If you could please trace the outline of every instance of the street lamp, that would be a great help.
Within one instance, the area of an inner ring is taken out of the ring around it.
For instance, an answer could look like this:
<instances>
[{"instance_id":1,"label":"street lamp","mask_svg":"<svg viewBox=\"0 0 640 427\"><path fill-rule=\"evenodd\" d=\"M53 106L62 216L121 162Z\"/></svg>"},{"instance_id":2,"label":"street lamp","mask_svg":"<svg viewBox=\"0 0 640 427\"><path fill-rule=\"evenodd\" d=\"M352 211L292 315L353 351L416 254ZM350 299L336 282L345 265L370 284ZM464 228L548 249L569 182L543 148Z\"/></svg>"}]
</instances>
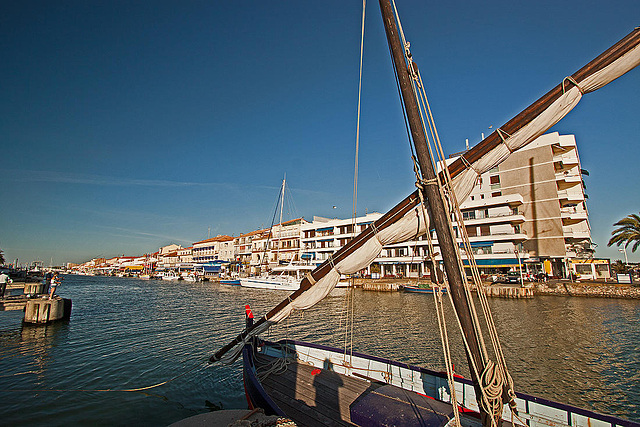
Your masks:
<instances>
[{"instance_id":1,"label":"street lamp","mask_svg":"<svg viewBox=\"0 0 640 427\"><path fill-rule=\"evenodd\" d=\"M621 248L623 249L618 249L619 252L623 252L624 253L625 261L625 266L629 265L628 264L628 261L627 256L626 247Z\"/></svg>"}]
</instances>

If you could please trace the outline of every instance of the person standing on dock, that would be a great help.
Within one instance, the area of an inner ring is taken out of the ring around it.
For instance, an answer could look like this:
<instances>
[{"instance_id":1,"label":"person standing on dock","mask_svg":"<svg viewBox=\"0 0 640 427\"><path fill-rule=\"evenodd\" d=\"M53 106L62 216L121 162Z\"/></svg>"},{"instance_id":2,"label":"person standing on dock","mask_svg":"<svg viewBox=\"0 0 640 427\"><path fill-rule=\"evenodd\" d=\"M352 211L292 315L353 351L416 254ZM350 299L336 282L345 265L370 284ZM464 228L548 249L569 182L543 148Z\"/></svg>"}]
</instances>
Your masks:
<instances>
[{"instance_id":1,"label":"person standing on dock","mask_svg":"<svg viewBox=\"0 0 640 427\"><path fill-rule=\"evenodd\" d=\"M50 284L50 292L49 297L50 301L54 297L56 288L60 284L60 280L57 273L55 273L51 279Z\"/></svg>"},{"instance_id":2,"label":"person standing on dock","mask_svg":"<svg viewBox=\"0 0 640 427\"><path fill-rule=\"evenodd\" d=\"M4 298L6 288L7 284L9 284L12 282L10 278L6 273L2 272L0 275L0 298Z\"/></svg>"}]
</instances>

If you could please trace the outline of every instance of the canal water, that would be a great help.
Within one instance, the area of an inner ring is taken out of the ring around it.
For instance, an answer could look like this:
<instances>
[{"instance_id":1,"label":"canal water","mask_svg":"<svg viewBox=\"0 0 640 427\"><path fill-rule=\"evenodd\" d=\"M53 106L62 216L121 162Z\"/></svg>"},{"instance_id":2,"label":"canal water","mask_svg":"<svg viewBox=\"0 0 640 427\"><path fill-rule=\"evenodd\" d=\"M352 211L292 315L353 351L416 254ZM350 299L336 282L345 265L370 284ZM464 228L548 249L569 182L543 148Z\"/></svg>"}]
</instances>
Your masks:
<instances>
[{"instance_id":1,"label":"canal water","mask_svg":"<svg viewBox=\"0 0 640 427\"><path fill-rule=\"evenodd\" d=\"M37 327L21 325L22 312L0 312L0 425L123 425L162 426L193 415L219 409L246 408L239 361L230 366L206 364L207 358L239 332L244 322L244 303L251 304L257 317L286 297L287 293L223 286L209 282L197 283L150 281L110 277L66 276L58 294L73 300L72 316L68 322ZM640 421L640 301L616 299L540 297L529 300L490 299L508 364L518 391ZM431 296L417 294L364 292L356 289L354 301L353 349L442 371L441 344ZM352 342L349 334L345 340L345 290L340 290L305 313L297 313L267 334L272 339L289 338L339 346ZM465 374L465 360L457 331L450 327L456 371ZM173 379L158 387L128 392L160 383Z\"/></svg>"}]
</instances>

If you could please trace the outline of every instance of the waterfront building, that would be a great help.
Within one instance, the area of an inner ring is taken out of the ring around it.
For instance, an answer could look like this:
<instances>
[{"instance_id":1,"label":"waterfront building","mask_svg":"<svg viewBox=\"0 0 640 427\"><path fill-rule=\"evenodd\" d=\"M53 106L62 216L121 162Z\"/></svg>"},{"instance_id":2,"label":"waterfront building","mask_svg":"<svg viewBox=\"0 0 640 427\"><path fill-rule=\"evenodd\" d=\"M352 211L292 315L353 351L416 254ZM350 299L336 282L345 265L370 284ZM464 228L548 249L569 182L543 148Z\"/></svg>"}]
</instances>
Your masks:
<instances>
[{"instance_id":1,"label":"waterfront building","mask_svg":"<svg viewBox=\"0 0 640 427\"><path fill-rule=\"evenodd\" d=\"M174 251L162 253L159 254L159 260L158 264L160 268L167 269L171 269L175 268L179 261L177 250Z\"/></svg>"},{"instance_id":2,"label":"waterfront building","mask_svg":"<svg viewBox=\"0 0 640 427\"><path fill-rule=\"evenodd\" d=\"M225 235L218 235L218 236L197 242L194 243L192 253L194 263L202 264L214 261L228 261L229 253L229 246L233 247L233 243L229 244L228 242L233 242L233 237ZM226 259L222 257L223 255L227 258Z\"/></svg>"},{"instance_id":3,"label":"waterfront building","mask_svg":"<svg viewBox=\"0 0 640 427\"><path fill-rule=\"evenodd\" d=\"M303 218L298 218L272 226L269 238L269 252L268 261L271 268L282 263L288 263L301 260L301 227L309 223Z\"/></svg>"},{"instance_id":4,"label":"waterfront building","mask_svg":"<svg viewBox=\"0 0 640 427\"><path fill-rule=\"evenodd\" d=\"M158 255L163 255L168 253L177 251L178 249L182 249L181 245L174 244L170 244L159 248Z\"/></svg>"},{"instance_id":5,"label":"waterfront building","mask_svg":"<svg viewBox=\"0 0 640 427\"><path fill-rule=\"evenodd\" d=\"M301 229L302 251L301 258L317 265L321 264L349 241L349 240L362 231L370 224L380 218L382 214L375 212L356 218L355 223L353 219L332 219L316 216L313 217L313 221L301 225Z\"/></svg>"},{"instance_id":6,"label":"waterfront building","mask_svg":"<svg viewBox=\"0 0 640 427\"><path fill-rule=\"evenodd\" d=\"M234 251L235 261L245 268L247 268L251 264L252 254L252 243L253 239L262 235L267 230L261 229L247 233L242 234L237 237L235 237L233 243L234 247Z\"/></svg>"},{"instance_id":7,"label":"waterfront building","mask_svg":"<svg viewBox=\"0 0 640 427\"><path fill-rule=\"evenodd\" d=\"M268 260L264 260L268 255L267 247L271 233L270 234L270 229L263 229L256 233L251 240L251 256L249 262L249 269L248 273L253 275L261 273L265 270L265 264L268 264Z\"/></svg>"},{"instance_id":8,"label":"waterfront building","mask_svg":"<svg viewBox=\"0 0 640 427\"><path fill-rule=\"evenodd\" d=\"M181 264L192 264L193 262L193 253L192 255L193 246L191 246L191 247L179 249L177 250L178 262Z\"/></svg>"},{"instance_id":9,"label":"waterfront building","mask_svg":"<svg viewBox=\"0 0 640 427\"><path fill-rule=\"evenodd\" d=\"M526 254L524 262L528 270L534 272L543 271L552 276L567 277L569 261L573 259L585 259L592 258L594 252L591 237L583 176L588 174L581 165L574 135L560 135L556 132L540 136L534 142L515 152L506 160L497 167L483 174L463 206L492 201L496 198L522 196L522 202L517 211L524 216L524 223L510 222L514 233L525 233L526 239L516 244L514 248L521 248L521 252ZM494 249L498 249L497 245L493 245Z\"/></svg>"}]
</instances>

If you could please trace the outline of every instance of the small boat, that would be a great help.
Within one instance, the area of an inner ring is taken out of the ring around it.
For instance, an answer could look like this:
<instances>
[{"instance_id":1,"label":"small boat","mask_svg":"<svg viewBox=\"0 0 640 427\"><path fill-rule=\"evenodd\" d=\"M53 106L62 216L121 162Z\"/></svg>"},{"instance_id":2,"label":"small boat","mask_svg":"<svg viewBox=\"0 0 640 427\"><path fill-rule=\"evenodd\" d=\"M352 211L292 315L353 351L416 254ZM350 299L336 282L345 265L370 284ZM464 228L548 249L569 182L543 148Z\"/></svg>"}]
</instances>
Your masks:
<instances>
[{"instance_id":1,"label":"small boat","mask_svg":"<svg viewBox=\"0 0 640 427\"><path fill-rule=\"evenodd\" d=\"M300 283L307 273L313 271L315 267L310 265L303 265L291 263L285 266L280 266L273 268L271 274L254 277L244 278L239 279L241 286L245 287L265 289L294 291L300 289Z\"/></svg>"},{"instance_id":2,"label":"small boat","mask_svg":"<svg viewBox=\"0 0 640 427\"><path fill-rule=\"evenodd\" d=\"M148 274L142 274L137 277L141 280L150 280L151 276Z\"/></svg>"},{"instance_id":3,"label":"small boat","mask_svg":"<svg viewBox=\"0 0 640 427\"><path fill-rule=\"evenodd\" d=\"M195 274L191 272L187 273L186 272L181 274L181 279L188 282L197 282L199 281L199 277Z\"/></svg>"},{"instance_id":4,"label":"small boat","mask_svg":"<svg viewBox=\"0 0 640 427\"><path fill-rule=\"evenodd\" d=\"M179 280L180 278L180 276L176 273L172 271L168 271L170 272L163 272L161 275L161 279L164 280L170 281Z\"/></svg>"},{"instance_id":5,"label":"small boat","mask_svg":"<svg viewBox=\"0 0 640 427\"><path fill-rule=\"evenodd\" d=\"M241 283L240 279L223 279L219 281L221 285L234 286L240 286L241 284Z\"/></svg>"},{"instance_id":6,"label":"small boat","mask_svg":"<svg viewBox=\"0 0 640 427\"><path fill-rule=\"evenodd\" d=\"M422 284L419 284L415 285L401 285L399 290L403 290L405 292L418 293L433 294L434 292L434 288L429 285ZM446 293L446 288L441 288L441 293Z\"/></svg>"}]
</instances>

